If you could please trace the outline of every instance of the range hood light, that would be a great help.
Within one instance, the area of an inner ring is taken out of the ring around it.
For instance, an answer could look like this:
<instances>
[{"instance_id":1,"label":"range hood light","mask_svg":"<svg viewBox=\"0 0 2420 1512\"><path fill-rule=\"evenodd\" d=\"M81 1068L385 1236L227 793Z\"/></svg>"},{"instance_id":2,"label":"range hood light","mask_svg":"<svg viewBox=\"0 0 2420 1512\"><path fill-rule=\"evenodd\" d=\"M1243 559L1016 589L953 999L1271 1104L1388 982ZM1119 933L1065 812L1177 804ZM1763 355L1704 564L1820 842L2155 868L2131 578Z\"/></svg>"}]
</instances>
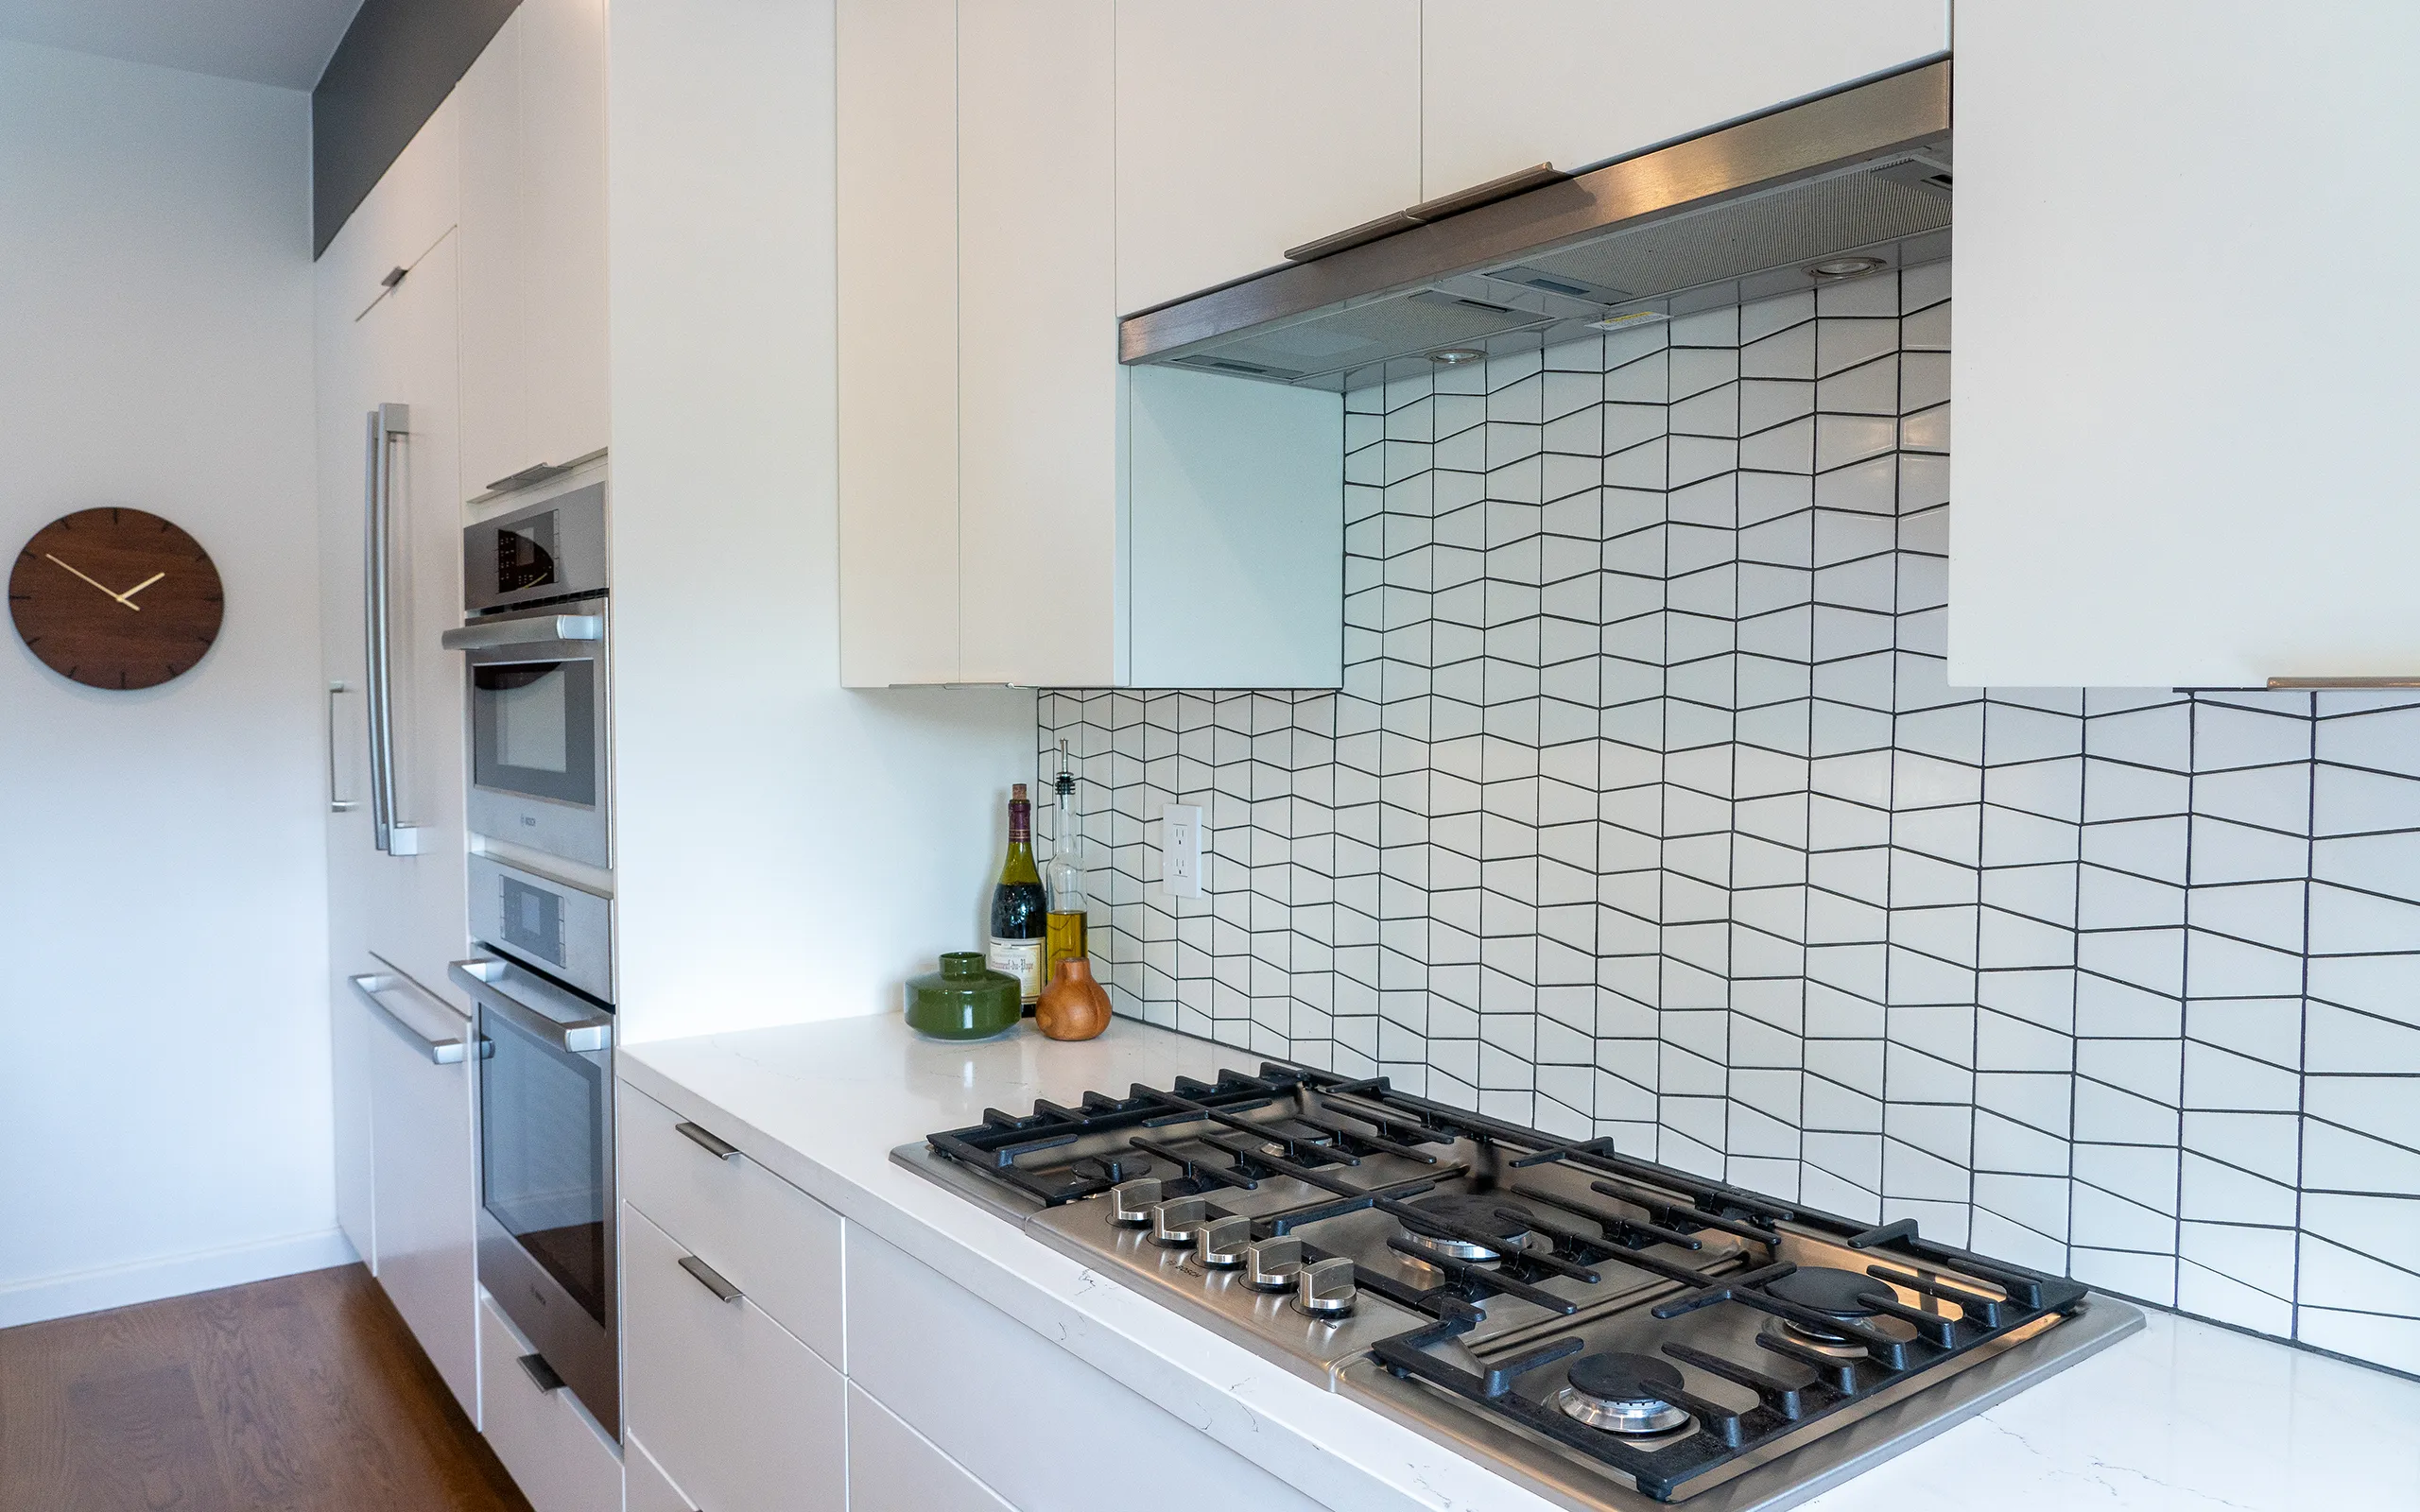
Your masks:
<instances>
[{"instance_id":1,"label":"range hood light","mask_svg":"<svg viewBox=\"0 0 2420 1512\"><path fill-rule=\"evenodd\" d=\"M1654 310L1636 310L1608 315L1587 323L1590 328L1602 331L1616 331L1668 319L1668 316L1663 312Z\"/></svg>"},{"instance_id":2,"label":"range hood light","mask_svg":"<svg viewBox=\"0 0 2420 1512\"><path fill-rule=\"evenodd\" d=\"M1486 354L1482 350L1472 348L1443 348L1427 352L1427 357L1432 363L1445 367L1457 367L1484 360Z\"/></svg>"},{"instance_id":3,"label":"range hood light","mask_svg":"<svg viewBox=\"0 0 2420 1512\"><path fill-rule=\"evenodd\" d=\"M1886 266L1883 259L1871 256L1845 256L1822 261L1809 266L1804 270L1811 276L1823 279L1841 279L1874 271Z\"/></svg>"}]
</instances>

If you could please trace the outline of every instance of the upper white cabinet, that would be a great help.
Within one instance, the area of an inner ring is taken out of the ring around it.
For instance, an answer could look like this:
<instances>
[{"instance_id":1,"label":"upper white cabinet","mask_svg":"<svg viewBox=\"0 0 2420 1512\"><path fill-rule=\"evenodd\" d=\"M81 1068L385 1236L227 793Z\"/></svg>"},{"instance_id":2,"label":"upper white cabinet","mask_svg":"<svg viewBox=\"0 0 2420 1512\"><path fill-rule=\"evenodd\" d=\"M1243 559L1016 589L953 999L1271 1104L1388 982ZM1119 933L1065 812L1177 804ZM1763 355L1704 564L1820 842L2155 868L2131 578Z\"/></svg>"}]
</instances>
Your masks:
<instances>
[{"instance_id":1,"label":"upper white cabinet","mask_svg":"<svg viewBox=\"0 0 2420 1512\"><path fill-rule=\"evenodd\" d=\"M2273 678L2420 674L2420 598L2411 580L2420 538L2407 442L2420 386L2410 352L2420 300L2409 265L2411 228L2420 224L2420 105L2409 79L2420 47L2420 9L2336 0L2259 20L2182 3L2105 6L2084 0L2000 0L1961 6L1957 75L1958 245L1952 371L1958 407L1949 590L1949 672L1954 682L2241 686Z\"/></svg>"},{"instance_id":2,"label":"upper white cabinet","mask_svg":"<svg viewBox=\"0 0 2420 1512\"><path fill-rule=\"evenodd\" d=\"M1112 0L995 0L958 8L959 371L960 681L1110 683L1115 680L1119 391L1115 296L1115 6Z\"/></svg>"},{"instance_id":3,"label":"upper white cabinet","mask_svg":"<svg viewBox=\"0 0 2420 1512\"><path fill-rule=\"evenodd\" d=\"M455 92L461 123L461 470L465 492L475 494L531 468L558 467L601 452L608 439L605 7L601 0L523 0Z\"/></svg>"},{"instance_id":4,"label":"upper white cabinet","mask_svg":"<svg viewBox=\"0 0 2420 1512\"><path fill-rule=\"evenodd\" d=\"M1659 0L1423 0L1423 196L1434 198L1545 162L1566 170L1585 167L1947 50L1948 0L1846 0L1816 7L1790 0L1724 0L1715 5Z\"/></svg>"},{"instance_id":5,"label":"upper white cabinet","mask_svg":"<svg viewBox=\"0 0 2420 1512\"><path fill-rule=\"evenodd\" d=\"M1129 313L1279 264L1286 249L1421 200L1421 0L1117 0L1115 7L1115 247L1117 308Z\"/></svg>"},{"instance_id":6,"label":"upper white cabinet","mask_svg":"<svg viewBox=\"0 0 2420 1512\"><path fill-rule=\"evenodd\" d=\"M843 0L838 9L839 439L842 676L848 686L962 682L1091 686L1334 686L1341 673L1342 407L1337 395L1120 368L1120 9L1114 0ZM1164 248L1184 240L1172 208L1152 220ZM1188 8L1156 18L1164 49ZM1291 235L1271 226L1253 242Z\"/></svg>"}]
</instances>

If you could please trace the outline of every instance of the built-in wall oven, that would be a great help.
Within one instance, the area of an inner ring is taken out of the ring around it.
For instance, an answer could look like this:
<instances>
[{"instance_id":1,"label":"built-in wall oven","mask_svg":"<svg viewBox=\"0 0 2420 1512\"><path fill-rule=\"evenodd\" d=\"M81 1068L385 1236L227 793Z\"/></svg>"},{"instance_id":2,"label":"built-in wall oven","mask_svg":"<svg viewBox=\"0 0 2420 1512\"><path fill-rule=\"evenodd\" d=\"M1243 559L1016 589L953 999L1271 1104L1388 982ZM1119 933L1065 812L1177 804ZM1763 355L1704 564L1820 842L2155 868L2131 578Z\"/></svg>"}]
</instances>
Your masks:
<instances>
[{"instance_id":1,"label":"built-in wall oven","mask_svg":"<svg viewBox=\"0 0 2420 1512\"><path fill-rule=\"evenodd\" d=\"M471 832L601 868L611 865L607 701L609 657L604 488L600 482L469 526L464 541L466 623L443 636L446 646L468 653L471 769L466 816Z\"/></svg>"},{"instance_id":2,"label":"built-in wall oven","mask_svg":"<svg viewBox=\"0 0 2420 1512\"><path fill-rule=\"evenodd\" d=\"M469 830L483 840L468 860L469 933L478 954L450 971L475 1002L479 1142L478 1280L535 1348L521 1363L543 1385L568 1388L603 1428L619 1435L612 1050L614 1029L611 902L599 875L611 863L607 707L609 664L604 484L596 483L495 515L465 530L465 623L443 641L468 657Z\"/></svg>"},{"instance_id":3,"label":"built-in wall oven","mask_svg":"<svg viewBox=\"0 0 2420 1512\"><path fill-rule=\"evenodd\" d=\"M470 857L471 927L481 955L453 965L452 976L475 1001L476 1082L479 1121L478 1276L491 1297L537 1349L524 1366L544 1384L567 1386L606 1430L618 1434L613 1084L611 1055L614 1033L608 900L482 853Z\"/></svg>"}]
</instances>

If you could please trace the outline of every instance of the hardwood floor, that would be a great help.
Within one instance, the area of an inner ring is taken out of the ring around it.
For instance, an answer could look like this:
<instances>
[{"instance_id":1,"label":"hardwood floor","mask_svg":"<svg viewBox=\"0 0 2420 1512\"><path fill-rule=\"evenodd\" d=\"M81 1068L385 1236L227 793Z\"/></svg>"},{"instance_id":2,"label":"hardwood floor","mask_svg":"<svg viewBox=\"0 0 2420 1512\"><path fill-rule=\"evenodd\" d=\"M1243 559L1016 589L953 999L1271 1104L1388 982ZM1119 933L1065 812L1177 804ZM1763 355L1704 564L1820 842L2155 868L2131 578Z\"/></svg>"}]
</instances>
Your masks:
<instances>
[{"instance_id":1,"label":"hardwood floor","mask_svg":"<svg viewBox=\"0 0 2420 1512\"><path fill-rule=\"evenodd\" d=\"M364 1268L354 1265L0 1332L0 1510L24 1512L528 1512L528 1507Z\"/></svg>"}]
</instances>

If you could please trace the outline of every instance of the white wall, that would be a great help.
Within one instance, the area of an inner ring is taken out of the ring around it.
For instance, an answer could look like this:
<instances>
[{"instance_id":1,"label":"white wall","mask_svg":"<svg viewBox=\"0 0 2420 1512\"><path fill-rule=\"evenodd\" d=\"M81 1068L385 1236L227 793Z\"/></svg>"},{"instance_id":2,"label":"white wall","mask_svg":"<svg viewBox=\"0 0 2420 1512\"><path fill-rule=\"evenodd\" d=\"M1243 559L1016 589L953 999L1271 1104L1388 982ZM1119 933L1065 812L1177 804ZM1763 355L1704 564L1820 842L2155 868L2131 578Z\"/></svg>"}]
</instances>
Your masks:
<instances>
[{"instance_id":1,"label":"white wall","mask_svg":"<svg viewBox=\"0 0 2420 1512\"><path fill-rule=\"evenodd\" d=\"M976 948L1004 833L1006 784L1031 775L1032 694L1001 690L843 691L838 683L836 517L833 12L829 0L615 0L611 43L610 245L614 404L616 800L622 1030L627 1040L895 1009L899 984L943 950Z\"/></svg>"},{"instance_id":2,"label":"white wall","mask_svg":"<svg viewBox=\"0 0 2420 1512\"><path fill-rule=\"evenodd\" d=\"M228 593L222 637L196 670L161 688L128 695L85 689L44 669L10 629L0 651L0 1326L349 1259L332 1214L318 725L307 94L14 43L0 43L0 541L11 556L39 526L72 509L120 502L158 512L184 526L213 554Z\"/></svg>"}]
</instances>

